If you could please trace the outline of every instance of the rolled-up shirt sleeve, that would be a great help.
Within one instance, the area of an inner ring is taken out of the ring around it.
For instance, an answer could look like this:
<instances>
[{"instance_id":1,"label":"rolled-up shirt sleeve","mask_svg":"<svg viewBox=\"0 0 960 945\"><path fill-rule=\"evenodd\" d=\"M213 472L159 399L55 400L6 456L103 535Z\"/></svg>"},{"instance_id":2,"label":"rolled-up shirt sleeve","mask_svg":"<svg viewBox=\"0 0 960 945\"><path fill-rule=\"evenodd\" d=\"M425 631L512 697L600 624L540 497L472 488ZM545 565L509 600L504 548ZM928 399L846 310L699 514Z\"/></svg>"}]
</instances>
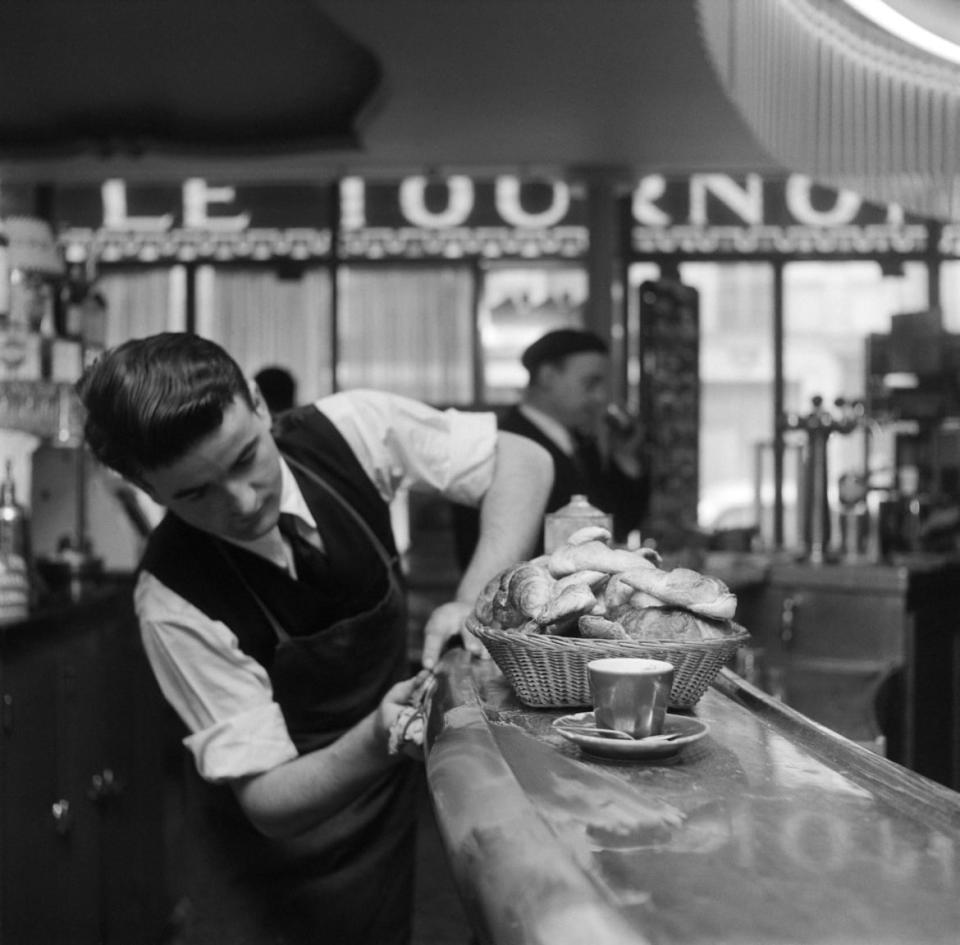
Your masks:
<instances>
[{"instance_id":1,"label":"rolled-up shirt sleeve","mask_svg":"<svg viewBox=\"0 0 960 945\"><path fill-rule=\"evenodd\" d=\"M353 390L332 395L317 401L316 406L337 426L384 499L390 502L401 488L437 491L453 501L475 506L479 503L493 479L496 453L497 423L494 413L440 410L403 396L368 390Z\"/></svg>"},{"instance_id":2,"label":"rolled-up shirt sleeve","mask_svg":"<svg viewBox=\"0 0 960 945\"><path fill-rule=\"evenodd\" d=\"M273 699L272 685L264 668L240 649L235 635L221 622L212 620L148 573L141 573L135 589L135 604L145 651L162 692L191 732L183 741L194 757L198 772L205 780L222 781L262 773L297 757L298 752L289 735L280 707Z\"/></svg>"}]
</instances>

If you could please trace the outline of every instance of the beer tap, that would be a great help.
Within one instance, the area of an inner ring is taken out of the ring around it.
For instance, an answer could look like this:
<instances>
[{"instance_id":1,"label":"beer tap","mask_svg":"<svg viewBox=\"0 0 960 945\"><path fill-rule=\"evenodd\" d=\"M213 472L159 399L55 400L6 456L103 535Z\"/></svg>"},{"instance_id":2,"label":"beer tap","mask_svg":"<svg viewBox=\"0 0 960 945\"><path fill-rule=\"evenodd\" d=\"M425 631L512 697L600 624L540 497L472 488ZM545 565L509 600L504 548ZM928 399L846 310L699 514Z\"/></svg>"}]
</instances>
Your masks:
<instances>
[{"instance_id":1,"label":"beer tap","mask_svg":"<svg viewBox=\"0 0 960 945\"><path fill-rule=\"evenodd\" d=\"M784 414L781 424L783 430L797 430L806 433L807 443L804 465L805 480L804 535L808 560L812 564L824 564L830 539L830 511L828 491L827 441L832 433L849 434L865 422L865 408L861 401L838 398L834 401L835 413L825 407L823 397L815 394L811 399L812 409L807 415Z\"/></svg>"}]
</instances>

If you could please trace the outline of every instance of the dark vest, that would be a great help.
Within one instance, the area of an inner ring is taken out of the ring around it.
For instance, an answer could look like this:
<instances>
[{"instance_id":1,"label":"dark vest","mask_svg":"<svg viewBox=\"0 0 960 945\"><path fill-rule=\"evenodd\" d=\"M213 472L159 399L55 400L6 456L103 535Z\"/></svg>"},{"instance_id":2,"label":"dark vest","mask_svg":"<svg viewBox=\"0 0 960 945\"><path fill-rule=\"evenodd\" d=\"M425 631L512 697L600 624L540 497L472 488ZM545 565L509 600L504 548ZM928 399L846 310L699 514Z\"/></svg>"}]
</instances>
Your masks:
<instances>
[{"instance_id":1,"label":"dark vest","mask_svg":"<svg viewBox=\"0 0 960 945\"><path fill-rule=\"evenodd\" d=\"M337 626L385 596L389 585L388 575L370 540L349 514L319 486L291 467L324 541L334 577L328 586L314 587L294 580L283 570L255 554L215 538L168 514L150 538L141 566L212 619L224 622L237 637L242 650L266 668L295 743L301 752L318 746L318 730L324 729L319 744L327 743L370 711L388 686L406 673L405 628L398 628L384 654L382 639L376 641L377 653L363 654L363 641L337 638ZM280 450L319 474L358 512L394 560L398 560L387 507L341 434L325 416L310 405L284 414L274 432ZM325 671L342 688L371 694L361 701L346 700L327 706L321 716L303 717L303 702L310 687L316 687L315 666L301 679L278 675L275 663L278 642L272 626L243 583L248 584L292 638L312 636L328 627L330 645L324 649Z\"/></svg>"}]
</instances>

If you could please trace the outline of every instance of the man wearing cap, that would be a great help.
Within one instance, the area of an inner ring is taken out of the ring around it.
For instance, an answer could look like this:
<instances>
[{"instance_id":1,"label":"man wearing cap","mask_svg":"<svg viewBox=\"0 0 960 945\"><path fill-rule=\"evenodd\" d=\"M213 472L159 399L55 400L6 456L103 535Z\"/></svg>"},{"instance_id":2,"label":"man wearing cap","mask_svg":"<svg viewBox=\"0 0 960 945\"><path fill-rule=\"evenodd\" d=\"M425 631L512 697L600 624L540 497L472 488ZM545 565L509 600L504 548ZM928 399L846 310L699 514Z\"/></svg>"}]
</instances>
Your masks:
<instances>
[{"instance_id":1,"label":"man wearing cap","mask_svg":"<svg viewBox=\"0 0 960 945\"><path fill-rule=\"evenodd\" d=\"M499 429L530 438L548 450L554 460L554 483L545 511L552 512L566 504L574 494L584 494L593 505L614 515L614 541L625 542L630 531L639 527L647 506L650 487L640 459L641 429L634 423L619 425L603 423L609 396L610 359L608 345L597 334L585 330L564 328L547 333L523 351L521 362L530 375L521 403L512 406L499 421ZM467 561L475 540L476 517L472 510L454 507L454 526L458 558Z\"/></svg>"}]
</instances>

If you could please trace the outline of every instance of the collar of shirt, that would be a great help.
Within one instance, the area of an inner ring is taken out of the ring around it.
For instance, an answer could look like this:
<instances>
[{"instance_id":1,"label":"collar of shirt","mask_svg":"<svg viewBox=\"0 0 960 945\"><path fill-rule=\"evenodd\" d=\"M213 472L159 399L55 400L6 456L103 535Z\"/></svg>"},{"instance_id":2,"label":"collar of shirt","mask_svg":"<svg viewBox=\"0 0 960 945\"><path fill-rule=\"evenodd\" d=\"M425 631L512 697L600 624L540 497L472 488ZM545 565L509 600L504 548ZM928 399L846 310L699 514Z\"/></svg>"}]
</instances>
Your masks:
<instances>
[{"instance_id":1,"label":"collar of shirt","mask_svg":"<svg viewBox=\"0 0 960 945\"><path fill-rule=\"evenodd\" d=\"M536 426L548 437L565 453L569 456L574 456L575 446L571 433L559 422L542 411L528 404L521 404L518 409L528 420Z\"/></svg>"},{"instance_id":2,"label":"collar of shirt","mask_svg":"<svg viewBox=\"0 0 960 945\"><path fill-rule=\"evenodd\" d=\"M298 529L301 535L323 551L323 547L315 521L292 473L284 459L280 456L281 470L281 488L280 513L290 514L298 518ZM271 531L256 540L248 542L235 541L231 543L255 553L290 572L292 554L279 533L279 528L275 526Z\"/></svg>"}]
</instances>

